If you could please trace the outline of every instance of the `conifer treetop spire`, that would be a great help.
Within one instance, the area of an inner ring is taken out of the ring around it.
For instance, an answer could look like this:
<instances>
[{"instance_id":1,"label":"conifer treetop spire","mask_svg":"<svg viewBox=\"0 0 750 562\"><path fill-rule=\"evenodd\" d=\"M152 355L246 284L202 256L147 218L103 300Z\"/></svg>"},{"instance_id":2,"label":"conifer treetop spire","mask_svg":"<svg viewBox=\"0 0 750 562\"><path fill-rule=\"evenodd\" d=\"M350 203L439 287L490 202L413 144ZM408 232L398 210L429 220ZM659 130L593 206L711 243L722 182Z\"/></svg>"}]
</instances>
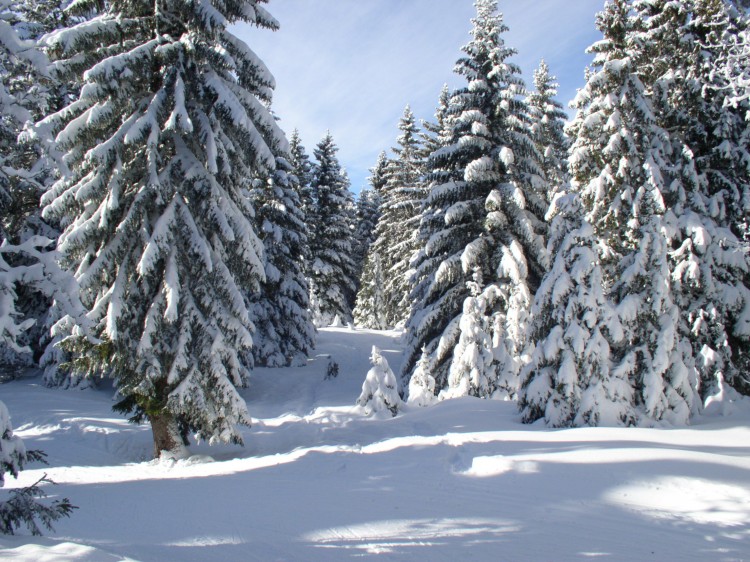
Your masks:
<instances>
[{"instance_id":1,"label":"conifer treetop spire","mask_svg":"<svg viewBox=\"0 0 750 562\"><path fill-rule=\"evenodd\" d=\"M496 0L478 0L474 3L478 14L471 20L473 26L470 32L472 39L460 49L468 56L457 60L454 70L457 74L465 76L470 85L475 80L485 81L502 80L507 78L508 74L518 74L518 84L523 85L520 76L520 69L516 64L507 62L507 58L516 54L516 50L506 46L502 35L510 30L505 23L502 13L498 11L498 5ZM510 65L504 70L500 65Z\"/></svg>"}]
</instances>

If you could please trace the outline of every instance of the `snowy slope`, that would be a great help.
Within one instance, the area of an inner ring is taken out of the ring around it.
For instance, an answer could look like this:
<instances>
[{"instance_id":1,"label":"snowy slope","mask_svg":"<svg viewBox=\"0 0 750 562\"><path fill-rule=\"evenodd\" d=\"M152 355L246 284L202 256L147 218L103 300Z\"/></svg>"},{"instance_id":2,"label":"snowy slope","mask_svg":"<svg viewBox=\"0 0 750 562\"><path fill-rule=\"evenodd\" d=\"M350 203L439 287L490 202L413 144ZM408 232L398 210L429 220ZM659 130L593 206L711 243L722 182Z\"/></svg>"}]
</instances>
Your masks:
<instances>
[{"instance_id":1,"label":"snowy slope","mask_svg":"<svg viewBox=\"0 0 750 562\"><path fill-rule=\"evenodd\" d=\"M275 561L323 561L374 558L381 560L574 560L596 558L611 560L750 560L750 407L745 401L731 405L729 416L701 418L689 429L593 429L553 430L520 424L515 404L467 398L447 401L426 409L408 408L397 417L368 418L354 404L366 372L371 345L378 345L395 372L403 350L397 333L328 328L319 334L318 355L305 368L257 370L245 394L255 424L245 431L246 448L192 446L193 458L179 461L144 462L151 450L150 429L131 425L111 411L111 391L62 391L43 388L35 378L0 385L0 397L10 410L16 430L30 448L43 448L49 455L49 468L28 467L17 481L8 478L7 488L27 485L46 472L59 486L45 488L51 496L67 496L81 509L56 525L57 533L41 539L26 536L0 537L0 560ZM324 380L329 354L341 367L336 380Z\"/></svg>"}]
</instances>

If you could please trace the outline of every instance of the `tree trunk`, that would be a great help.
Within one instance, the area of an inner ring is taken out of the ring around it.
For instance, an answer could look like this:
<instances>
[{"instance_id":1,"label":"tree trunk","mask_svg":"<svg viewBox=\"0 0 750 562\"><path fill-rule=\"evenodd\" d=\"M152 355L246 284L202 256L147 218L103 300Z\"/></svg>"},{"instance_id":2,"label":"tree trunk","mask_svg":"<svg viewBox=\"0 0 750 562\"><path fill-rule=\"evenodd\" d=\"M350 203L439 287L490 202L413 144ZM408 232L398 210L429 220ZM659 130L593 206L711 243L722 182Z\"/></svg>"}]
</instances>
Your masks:
<instances>
[{"instance_id":1,"label":"tree trunk","mask_svg":"<svg viewBox=\"0 0 750 562\"><path fill-rule=\"evenodd\" d=\"M181 443L178 437L178 430L176 421L173 416L167 413L148 415L152 430L154 445L154 458L159 458L162 451L177 452L181 447Z\"/></svg>"}]
</instances>

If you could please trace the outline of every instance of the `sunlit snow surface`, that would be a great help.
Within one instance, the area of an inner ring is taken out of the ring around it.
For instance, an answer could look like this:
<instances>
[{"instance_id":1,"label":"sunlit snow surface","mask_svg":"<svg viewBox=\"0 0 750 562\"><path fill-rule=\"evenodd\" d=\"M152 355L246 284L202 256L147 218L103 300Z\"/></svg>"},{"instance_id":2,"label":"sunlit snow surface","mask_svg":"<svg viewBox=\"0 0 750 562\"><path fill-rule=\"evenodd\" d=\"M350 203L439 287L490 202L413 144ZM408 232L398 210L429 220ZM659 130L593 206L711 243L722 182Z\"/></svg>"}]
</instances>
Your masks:
<instances>
[{"instance_id":1,"label":"sunlit snow surface","mask_svg":"<svg viewBox=\"0 0 750 562\"><path fill-rule=\"evenodd\" d=\"M45 488L50 497L67 496L81 509L56 525L57 532L39 540L25 535L0 538L0 560L27 561L229 561L441 560L750 560L750 400L712 405L728 416L703 416L691 428L550 430L521 425L513 403L462 398L443 402L429 408L408 408L397 417L368 417L354 404L368 369L369 350L376 344L397 373L403 348L397 333L334 328L321 331L316 355L305 368L257 370L244 394L256 423L245 431L246 447L194 445L190 459L150 461L150 429L129 424L111 411L111 391L64 391L45 389L34 377L0 386L0 397L10 410L14 426L29 448L43 448L49 455L50 467L30 466L17 481L7 478L7 488L27 485L46 473L59 484ZM341 365L338 379L324 380L330 357Z\"/></svg>"}]
</instances>

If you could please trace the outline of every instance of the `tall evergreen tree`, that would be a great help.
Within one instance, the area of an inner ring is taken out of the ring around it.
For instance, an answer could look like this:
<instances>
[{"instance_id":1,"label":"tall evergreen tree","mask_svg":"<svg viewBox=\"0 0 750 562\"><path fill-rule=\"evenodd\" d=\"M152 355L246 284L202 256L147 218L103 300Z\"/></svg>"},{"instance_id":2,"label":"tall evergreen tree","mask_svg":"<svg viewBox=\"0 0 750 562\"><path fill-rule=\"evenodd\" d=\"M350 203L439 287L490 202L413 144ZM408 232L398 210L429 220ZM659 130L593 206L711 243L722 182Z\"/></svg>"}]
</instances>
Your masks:
<instances>
[{"instance_id":1,"label":"tall evergreen tree","mask_svg":"<svg viewBox=\"0 0 750 562\"><path fill-rule=\"evenodd\" d=\"M443 141L444 133L447 129L446 121L450 99L450 91L447 84L444 84L439 95L434 121L427 120L423 120L422 125L422 130L420 134L421 157L425 164L431 154L436 151L444 145ZM430 184L426 174L425 173L425 183Z\"/></svg>"},{"instance_id":2,"label":"tall evergreen tree","mask_svg":"<svg viewBox=\"0 0 750 562\"><path fill-rule=\"evenodd\" d=\"M386 180L381 192L380 216L375 231L376 238L371 247L371 251L379 256L384 277L383 300L385 324L392 327L404 322L407 318L410 310L409 296L410 290L409 274L410 260L416 248L421 207L424 196L419 141L419 131L413 114L407 105L399 124L400 135L397 140L398 146L393 149L394 157L389 160L385 173ZM362 284L372 284L372 279L362 278ZM372 269L368 269L365 276L376 272Z\"/></svg>"},{"instance_id":3,"label":"tall evergreen tree","mask_svg":"<svg viewBox=\"0 0 750 562\"><path fill-rule=\"evenodd\" d=\"M488 308L481 313L488 318L479 324L488 327L495 357L480 378L494 381L481 392L486 396L498 390L514 393L518 366L512 360L523 346L522 336L532 293L547 267L543 217L546 210L546 187L539 164L539 155L527 133L528 123L527 109L522 97L525 91L519 68L507 59L516 52L506 46L501 35L507 31L495 0L476 0L477 16L473 19L472 40L462 49L466 56L457 62L455 71L466 78L468 85L452 94L448 110L449 139L445 146L432 154L429 165L433 174L443 182L434 184L425 204L422 226L431 233L427 239L424 259L436 258L435 276L414 309L410 323L409 347L403 373L409 378L423 347L429 356L438 391L448 385L450 365L461 334L461 318L465 299L472 298L467 283L479 272L483 281L482 293Z\"/></svg>"},{"instance_id":4,"label":"tall evergreen tree","mask_svg":"<svg viewBox=\"0 0 750 562\"><path fill-rule=\"evenodd\" d=\"M347 170L342 167L341 174L343 184L343 194L346 201L342 218L347 226L349 234L350 246L352 250L350 257L351 266L347 266L346 271L349 278L354 281L345 293L346 301L350 310L353 310L362 270L362 263L354 260L358 242L357 235L357 207L355 198L351 188L351 181L349 176Z\"/></svg>"},{"instance_id":5,"label":"tall evergreen tree","mask_svg":"<svg viewBox=\"0 0 750 562\"><path fill-rule=\"evenodd\" d=\"M371 174L368 180L375 194L381 198L387 181L387 171L389 163L386 152L382 151L379 155L375 166L369 170Z\"/></svg>"},{"instance_id":6,"label":"tall evergreen tree","mask_svg":"<svg viewBox=\"0 0 750 562\"><path fill-rule=\"evenodd\" d=\"M384 286L385 282L381 257L371 248L376 239L376 227L380 218L382 199L387 179L388 160L385 152L380 152L375 166L370 169L371 175L368 179L371 189L362 190L358 203L357 251L355 251L355 262L363 263L353 315L355 324L364 328L384 330L388 327L385 316Z\"/></svg>"},{"instance_id":7,"label":"tall evergreen tree","mask_svg":"<svg viewBox=\"0 0 750 562\"><path fill-rule=\"evenodd\" d=\"M304 366L315 345L315 330L309 314L309 288L303 271L304 253L308 245L307 230L296 187L297 176L290 173L292 168L284 158L277 158L276 170L267 182L261 183L255 191L255 205L266 257L265 276L260 292L252 296L253 304L252 310L256 333L254 337L253 356L256 365L275 367L291 365Z\"/></svg>"},{"instance_id":8,"label":"tall evergreen tree","mask_svg":"<svg viewBox=\"0 0 750 562\"><path fill-rule=\"evenodd\" d=\"M264 65L250 49L227 30L229 23L242 21L274 30L278 25L257 0L247 0L219 6L204 4L176 5L113 0L93 19L49 35L45 41L62 75L80 76L84 83L79 99L42 123L60 131L56 140L66 150L72 174L58 181L45 196L45 216L61 219L66 228L58 243L66 266L76 274L100 344L76 343L78 369L111 374L122 398L117 408L134 413L134 421L148 420L153 430L155 454L178 449L189 431L210 442L243 442L238 426L250 424L250 417L237 388L245 384L247 373L242 354L252 346L253 325L242 293L257 291L264 278L263 246L256 234L248 189L250 178L266 175L275 168L275 157L287 152L287 142L264 104L270 101L274 80Z\"/></svg>"},{"instance_id":9,"label":"tall evergreen tree","mask_svg":"<svg viewBox=\"0 0 750 562\"><path fill-rule=\"evenodd\" d=\"M370 251L367 256L363 271L361 285L357 295L356 304L354 311L354 321L356 325L365 328L379 330L384 330L389 328L385 313L386 309L384 289L385 285L385 277L380 256L376 251Z\"/></svg>"},{"instance_id":10,"label":"tall evergreen tree","mask_svg":"<svg viewBox=\"0 0 750 562\"><path fill-rule=\"evenodd\" d=\"M29 139L18 142L25 125L47 111L49 78L46 58L36 44L29 28L32 22L23 19L24 3L17 0L1 0L0 5L0 108L2 112L0 120L0 239L9 239L17 244L23 237L30 218L36 214L39 207L39 200L50 172L48 165L43 160L39 144Z\"/></svg>"},{"instance_id":11,"label":"tall evergreen tree","mask_svg":"<svg viewBox=\"0 0 750 562\"><path fill-rule=\"evenodd\" d=\"M0 243L18 242L23 225L31 209L38 207L39 186L24 169L24 164L28 165L30 160L27 147L19 146L18 137L26 122L32 120L32 113L29 107L35 100L25 99L30 85L24 78L30 70L38 72L44 65L43 54L29 43L22 40L18 32L19 21L16 2L4 0L0 4L0 108L1 112L0 123ZM20 330L13 328L14 342ZM15 282L8 287L15 292ZM6 269L10 269L10 264L4 264ZM15 309L15 295L12 302Z\"/></svg>"},{"instance_id":12,"label":"tall evergreen tree","mask_svg":"<svg viewBox=\"0 0 750 562\"><path fill-rule=\"evenodd\" d=\"M685 423L694 407L694 376L690 368L692 357L678 330L678 310L672 298L667 243L664 233L664 217L677 185L670 180L674 170L668 133L659 126L638 69L640 20L632 15L628 0L614 0L597 16L597 26L605 37L590 49L595 53L594 71L574 102L579 114L569 128L574 140L570 158L573 189L578 192L597 236L606 249L603 265L603 282L618 311L625 335L611 350L617 373L626 373L634 392L632 407L642 416L656 420L667 419L675 423Z\"/></svg>"},{"instance_id":13,"label":"tall evergreen tree","mask_svg":"<svg viewBox=\"0 0 750 562\"><path fill-rule=\"evenodd\" d=\"M313 166L303 144L298 130L294 129L289 140L289 163L291 166L291 173L295 175L301 190L307 189L309 194L309 187L312 180ZM299 197L304 201L304 197Z\"/></svg>"},{"instance_id":14,"label":"tall evergreen tree","mask_svg":"<svg viewBox=\"0 0 750 562\"><path fill-rule=\"evenodd\" d=\"M417 235L417 250L412 261L412 271L409 279L411 288L410 299L412 303L422 303L442 261L441 255L433 252L430 243L434 235L443 231L444 227L443 211L437 207L427 206L423 203ZM439 96L434 122L425 123L423 132L422 155L424 170L423 180L427 196L425 201L434 187L445 183L451 176L451 172L430 158L433 153L450 146L452 135L452 122L449 114L450 94L448 86L444 85ZM407 333L412 334L419 324L420 312L413 309L407 324ZM429 366L429 357L421 350L412 348L408 363L414 365L422 354L426 359L421 363L425 366Z\"/></svg>"},{"instance_id":15,"label":"tall evergreen tree","mask_svg":"<svg viewBox=\"0 0 750 562\"><path fill-rule=\"evenodd\" d=\"M362 189L357 200L356 211L356 221L354 257L355 263L360 264L364 263L370 247L375 240L375 230L380 212L380 198L372 189Z\"/></svg>"},{"instance_id":16,"label":"tall evergreen tree","mask_svg":"<svg viewBox=\"0 0 750 562\"><path fill-rule=\"evenodd\" d=\"M311 184L314 167L302 143L298 130L294 129L289 140L289 153L288 162L291 167L290 173L297 179L291 179L291 185L296 189L300 209L304 218L308 238L302 249L306 264L309 262L310 255L309 250L309 234L311 227L315 222L316 204L313 198Z\"/></svg>"},{"instance_id":17,"label":"tall evergreen tree","mask_svg":"<svg viewBox=\"0 0 750 562\"><path fill-rule=\"evenodd\" d=\"M534 298L529 337L535 344L530 363L524 367L518 401L523 421L529 423L542 419L552 427L631 424L636 420L633 404L633 391L630 382L621 370L614 368L610 352L612 345L618 344L625 334L615 309L605 292L601 267L600 246L590 224L586 220L577 194L559 194L553 201L550 212L553 216L550 234L549 249L555 260Z\"/></svg>"},{"instance_id":18,"label":"tall evergreen tree","mask_svg":"<svg viewBox=\"0 0 750 562\"><path fill-rule=\"evenodd\" d=\"M721 69L729 59L732 46L748 25L748 20L727 3L719 0L639 1L633 3L644 25L638 39L643 49L642 72L653 86L653 97L660 125L669 133L674 153L680 156L678 177L680 190L670 210L671 264L674 298L681 311L680 329L692 347L699 373L701 398L717 393L723 379L745 394L750 393L750 346L750 242L747 237L750 212L750 133L745 118L750 108L750 99L733 103L730 88Z\"/></svg>"},{"instance_id":19,"label":"tall evergreen tree","mask_svg":"<svg viewBox=\"0 0 750 562\"><path fill-rule=\"evenodd\" d=\"M355 265L352 257L353 237L350 212L351 198L346 177L342 173L341 167L336 155L338 148L329 132L317 146L314 152L317 162L312 182L314 198L317 204L317 221L311 233L311 252L313 261L311 271L311 301L314 321L316 326L326 326L331 324L338 315L341 322L352 322L352 316L350 299L356 291Z\"/></svg>"},{"instance_id":20,"label":"tall evergreen tree","mask_svg":"<svg viewBox=\"0 0 750 562\"><path fill-rule=\"evenodd\" d=\"M538 151L542 156L542 169L549 186L555 192L567 183L568 177L567 152L570 144L565 134L564 127L568 118L561 103L556 99L558 87L555 77L550 74L549 67L543 59L534 73L534 90L527 95L527 102L531 119L531 135Z\"/></svg>"},{"instance_id":21,"label":"tall evergreen tree","mask_svg":"<svg viewBox=\"0 0 750 562\"><path fill-rule=\"evenodd\" d=\"M0 5L0 143L0 242L6 239L8 244L2 260L4 267L29 266L35 260L26 252L12 252L11 246L22 245L38 236L53 239L57 237L57 230L41 219L40 197L55 175L55 164L45 151L43 143L25 130L36 120L55 106L57 85L48 72L46 59L36 41L43 33L53 30L61 13L60 1L46 0L38 5L27 0L4 0ZM18 275L12 289L14 311L34 325L18 334L17 343L27 351L21 352L8 346L0 340L0 362L17 364L31 364L37 359L47 341L46 332L52 299L38 290L38 279ZM50 247L50 242L33 243L34 252ZM37 13L37 8L44 8L47 13Z\"/></svg>"},{"instance_id":22,"label":"tall evergreen tree","mask_svg":"<svg viewBox=\"0 0 750 562\"><path fill-rule=\"evenodd\" d=\"M376 227L381 213L382 197L387 179L387 170L389 162L384 151L379 154L376 165L370 169L371 175L368 179L371 189L363 189L357 201L354 258L355 264L359 265L357 273L358 292L363 275L370 275L365 273L368 268L366 263L370 247L376 238Z\"/></svg>"}]
</instances>

